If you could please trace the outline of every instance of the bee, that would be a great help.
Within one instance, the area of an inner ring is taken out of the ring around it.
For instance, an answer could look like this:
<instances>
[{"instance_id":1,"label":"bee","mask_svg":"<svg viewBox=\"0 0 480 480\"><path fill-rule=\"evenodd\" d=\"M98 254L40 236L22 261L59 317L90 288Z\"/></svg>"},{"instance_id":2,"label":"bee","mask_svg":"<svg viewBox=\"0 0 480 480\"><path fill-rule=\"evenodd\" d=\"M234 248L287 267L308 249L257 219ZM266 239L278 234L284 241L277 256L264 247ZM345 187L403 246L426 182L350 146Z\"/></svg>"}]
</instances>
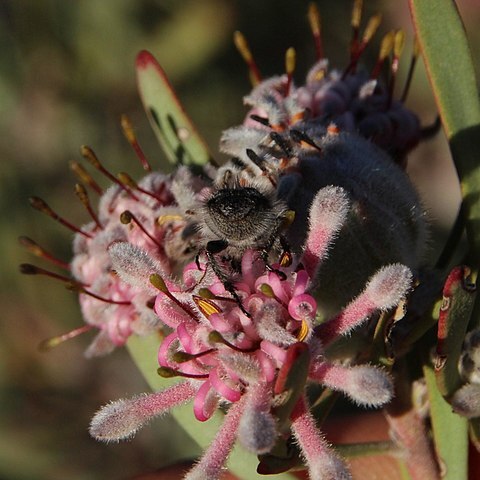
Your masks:
<instances>
[{"instance_id":1,"label":"bee","mask_svg":"<svg viewBox=\"0 0 480 480\"><path fill-rule=\"evenodd\" d=\"M234 158L218 169L210 187L192 213L192 218L200 235L201 247L215 273L235 299L239 300L232 281L232 274L239 271L239 260L247 249L258 250L269 270L280 272L270 265L290 251L300 257L310 226L310 208L317 193L326 186L342 187L350 201L350 211L315 280L322 286L319 298L323 313L328 315L344 306L360 292L366 281L383 265L399 262L417 271L423 255L426 242L425 212L415 189L407 175L388 154L368 140L357 134L339 131L331 125L327 127L304 122L285 132L267 132L257 144L255 151L231 141L229 130L224 135L223 150L235 154Z\"/></svg>"}]
</instances>

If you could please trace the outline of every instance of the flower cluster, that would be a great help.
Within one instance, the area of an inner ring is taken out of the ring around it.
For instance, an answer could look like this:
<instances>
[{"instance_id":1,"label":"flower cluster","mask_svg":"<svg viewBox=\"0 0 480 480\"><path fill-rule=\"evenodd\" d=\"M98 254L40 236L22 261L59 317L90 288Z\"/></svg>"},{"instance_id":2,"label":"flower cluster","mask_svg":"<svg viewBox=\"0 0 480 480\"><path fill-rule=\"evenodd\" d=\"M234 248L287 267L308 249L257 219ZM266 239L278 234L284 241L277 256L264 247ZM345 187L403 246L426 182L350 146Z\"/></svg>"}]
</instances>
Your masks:
<instances>
[{"instance_id":1,"label":"flower cluster","mask_svg":"<svg viewBox=\"0 0 480 480\"><path fill-rule=\"evenodd\" d=\"M200 262L186 265L181 282L166 281L162 270L154 269L144 251L127 243L115 243L109 249L113 265L120 276L134 285L150 291L153 284L159 291L155 303L155 310L161 320L173 330L160 345L158 357L160 375L185 377L184 381L158 393L110 403L92 419L91 434L98 439L109 441L129 437L150 419L181 403L192 400L195 417L201 421L207 420L220 404L227 408L224 423L216 438L201 460L187 475L187 479L218 479L235 440L257 455L269 452L283 432L282 423L288 423L307 464L312 479L334 479L349 478L348 470L323 439L308 408L304 387L305 381L315 382L342 392L360 405L379 406L388 402L394 393L390 376L378 367L367 365L344 365L328 362L324 349L342 335L349 333L376 312L395 307L410 289L411 271L399 263L384 267L371 278L360 295L349 303L338 315L319 325L315 324L317 305L310 293L311 279L303 263L314 273L320 266L332 241L344 222L350 208L346 193L340 188L328 187L318 192L310 212L310 229L302 258L294 258L291 266L274 265L274 270L267 270L255 251L248 250L241 259L241 276L234 282L242 305L234 300L206 263ZM305 378L295 391L289 391L289 374L301 361L305 362Z\"/></svg>"},{"instance_id":2,"label":"flower cluster","mask_svg":"<svg viewBox=\"0 0 480 480\"><path fill-rule=\"evenodd\" d=\"M149 420L191 400L195 419L206 422L218 408L225 412L223 426L201 459L186 476L187 480L219 478L236 440L254 454L269 454L277 443L294 438L313 480L349 479L347 466L329 446L316 425L306 394L309 382L343 393L358 405L379 407L390 401L394 392L390 373L375 365L357 363L354 355L336 363L328 359L328 346L373 318L398 306L408 293L425 247L424 211L406 174L398 165L421 136L417 117L393 98L394 81L404 34L391 32L383 40L379 58L371 74L357 68L359 60L378 25L378 16L371 20L361 41L357 24L349 64L343 71L330 71L321 51L314 8L309 14L317 47L317 61L301 87L293 85L293 51L287 52L287 74L262 80L243 39L236 38L257 84L244 101L251 108L243 124L223 132L221 149L235 158L220 168L207 164L200 177L181 166L170 176L150 172L137 184L125 173L116 179L103 168L89 148L82 151L92 165L116 183L104 192L85 177L101 197L96 215L80 186L80 195L93 220L76 231L70 285L80 293L81 310L88 326L100 330L87 352L88 356L105 354L127 341L131 334L145 334L161 328L167 333L158 350L159 375L183 380L162 391L117 401L102 408L91 421L90 433L99 440L114 441L130 437ZM390 83L383 87L378 79L381 68L393 50ZM44 203L36 202L40 210L49 211ZM151 61L149 54L143 54L144 65Z\"/></svg>"},{"instance_id":3,"label":"flower cluster","mask_svg":"<svg viewBox=\"0 0 480 480\"><path fill-rule=\"evenodd\" d=\"M93 151L88 147L82 147L82 153L97 169L102 171L115 183L104 192L82 168L81 172L100 196L97 214L91 207L85 188L77 184L76 191L92 217L92 221L78 228L72 225L55 213L45 202L35 197L30 200L33 206L64 224L75 232L73 244L73 257L70 264L65 264L50 256L26 236L21 238L22 243L39 256L45 257L69 272L71 278L26 264L21 267L24 273L43 273L66 282L69 289L79 292L79 300L86 326L59 337L55 337L44 342L44 347L52 346L65 339L92 328L99 331L85 353L87 357L109 354L115 347L124 345L131 334L147 335L162 327L153 309L154 297L127 284L120 279L113 268L107 248L115 242L128 242L141 248L153 263L169 274L180 272L183 264L192 258L195 249L192 245L196 238L193 232L186 238L184 232L187 224L183 213L190 204L194 195L203 187L202 180L193 177L187 169L179 168L172 176L154 172L149 173L136 184L127 173L120 173L118 181L99 162Z\"/></svg>"}]
</instances>

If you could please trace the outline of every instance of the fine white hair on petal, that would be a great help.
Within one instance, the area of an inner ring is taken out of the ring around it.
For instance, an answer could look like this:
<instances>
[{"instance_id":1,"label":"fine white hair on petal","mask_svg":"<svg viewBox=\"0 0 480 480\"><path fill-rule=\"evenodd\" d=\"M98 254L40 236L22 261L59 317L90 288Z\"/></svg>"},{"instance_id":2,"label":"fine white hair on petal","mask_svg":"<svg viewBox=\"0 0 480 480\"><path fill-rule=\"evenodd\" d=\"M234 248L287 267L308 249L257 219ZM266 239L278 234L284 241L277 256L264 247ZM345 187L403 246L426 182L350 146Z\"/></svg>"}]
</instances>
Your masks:
<instances>
[{"instance_id":1,"label":"fine white hair on petal","mask_svg":"<svg viewBox=\"0 0 480 480\"><path fill-rule=\"evenodd\" d=\"M283 310L276 300L266 300L259 311L256 317L256 325L257 331L261 338L269 341L277 345L287 346L296 342L297 340L295 336L286 330L284 326L280 324L280 320L282 317Z\"/></svg>"},{"instance_id":2,"label":"fine white hair on petal","mask_svg":"<svg viewBox=\"0 0 480 480\"><path fill-rule=\"evenodd\" d=\"M406 266L398 263L383 267L371 278L366 287L365 292L375 303L379 309L386 310L395 306L399 303L401 299L405 297L411 287L412 281L412 271Z\"/></svg>"},{"instance_id":3,"label":"fine white hair on petal","mask_svg":"<svg viewBox=\"0 0 480 480\"><path fill-rule=\"evenodd\" d=\"M385 371L375 367L366 365L351 367L350 381L346 392L350 398L360 405L378 407L386 404L392 399L394 390L392 380L389 375Z\"/></svg>"},{"instance_id":4,"label":"fine white hair on petal","mask_svg":"<svg viewBox=\"0 0 480 480\"><path fill-rule=\"evenodd\" d=\"M261 370L259 362L252 356L237 352L228 351L228 353L220 353L219 358L226 367L232 370L242 379L250 383L257 382L261 374Z\"/></svg>"},{"instance_id":5,"label":"fine white hair on petal","mask_svg":"<svg viewBox=\"0 0 480 480\"><path fill-rule=\"evenodd\" d=\"M257 408L248 407L245 411L240 422L238 435L238 439L243 446L248 450L256 454L261 454L268 453L273 447L276 441L277 435L277 426L274 416L268 411L261 410Z\"/></svg>"},{"instance_id":6,"label":"fine white hair on petal","mask_svg":"<svg viewBox=\"0 0 480 480\"><path fill-rule=\"evenodd\" d=\"M122 280L133 286L152 293L156 293L156 291L149 281L150 276L155 273L165 276L159 263L146 252L138 247L127 242L114 242L108 249L109 254L112 262L112 266Z\"/></svg>"},{"instance_id":7,"label":"fine white hair on petal","mask_svg":"<svg viewBox=\"0 0 480 480\"><path fill-rule=\"evenodd\" d=\"M321 189L316 195L313 201L310 209L309 222L309 232L305 246L305 250L303 258L303 262L309 274L313 275L320 263L325 257L328 248L338 232L344 223L350 208L350 201L347 193L342 187L328 186Z\"/></svg>"},{"instance_id":8,"label":"fine white hair on petal","mask_svg":"<svg viewBox=\"0 0 480 480\"><path fill-rule=\"evenodd\" d=\"M149 395L145 394L133 397L129 399L121 399L110 403L101 408L94 416L91 422L89 432L91 436L98 440L107 442L123 440L131 437L150 420L157 416L165 413L173 407L181 404L191 399L197 390L188 382L182 382L166 389Z\"/></svg>"},{"instance_id":9,"label":"fine white hair on petal","mask_svg":"<svg viewBox=\"0 0 480 480\"><path fill-rule=\"evenodd\" d=\"M320 362L313 362L310 371L310 377L320 383L334 390L341 391L352 399L355 403L365 406L378 407L387 403L392 399L394 391L393 383L389 374L380 368L369 365L345 366L322 361Z\"/></svg>"},{"instance_id":10,"label":"fine white hair on petal","mask_svg":"<svg viewBox=\"0 0 480 480\"><path fill-rule=\"evenodd\" d=\"M452 398L451 403L453 410L460 415L469 418L473 418L480 417L480 385L476 384L466 384L458 390L455 393Z\"/></svg>"},{"instance_id":11,"label":"fine white hair on petal","mask_svg":"<svg viewBox=\"0 0 480 480\"><path fill-rule=\"evenodd\" d=\"M150 418L146 418L136 409L137 401L141 397L134 397L131 399L121 399L110 403L101 408L95 415L91 422L89 432L91 436L98 440L107 442L118 441L132 437L143 425Z\"/></svg>"}]
</instances>

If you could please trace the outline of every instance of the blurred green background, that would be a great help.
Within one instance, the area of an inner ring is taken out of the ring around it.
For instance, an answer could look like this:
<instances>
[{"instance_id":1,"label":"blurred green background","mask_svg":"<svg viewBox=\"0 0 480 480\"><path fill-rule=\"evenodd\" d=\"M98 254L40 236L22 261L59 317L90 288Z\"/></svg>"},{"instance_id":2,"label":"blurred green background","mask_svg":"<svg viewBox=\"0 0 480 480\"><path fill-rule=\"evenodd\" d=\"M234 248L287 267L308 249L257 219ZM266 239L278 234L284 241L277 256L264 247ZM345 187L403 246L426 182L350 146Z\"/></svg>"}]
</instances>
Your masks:
<instances>
[{"instance_id":1,"label":"blurred green background","mask_svg":"<svg viewBox=\"0 0 480 480\"><path fill-rule=\"evenodd\" d=\"M234 29L245 33L264 76L283 72L283 54L290 45L296 47L298 60L296 78L299 83L315 56L306 17L307 0L96 0L0 0L0 209L0 283L0 479L125 479L160 467L193 452L181 434L176 435L172 420L164 419L141 432L133 441L117 445L98 444L88 436L87 427L94 410L110 400L146 391L146 385L123 349L104 359L85 360L82 353L90 339L77 338L48 353L39 353L38 342L83 324L75 296L51 279L20 276L18 263L36 261L17 244L18 235L28 235L61 258L69 260L71 234L51 220L29 208L27 198L37 194L74 223L80 224L88 218L73 192L75 178L68 168L68 161L79 158L79 145L90 144L112 172L126 170L138 179L142 171L118 124L121 113L129 114L152 165L161 166L165 161L150 129L136 91L133 64L136 53L143 48L154 53L167 72L184 105L215 154L220 132L227 127L240 123L245 112L241 98L249 89L247 70L231 42ZM431 255L434 259L458 207L459 193L445 141L441 134L420 146L410 158L409 169L423 196L432 221ZM325 48L332 65L344 66L347 60L351 0L334 1L317 1L322 15ZM399 78L405 77L412 40L406 1L365 1L366 13L384 12L383 34L390 28L406 28L408 42ZM421 64L416 73L408 102L426 125L434 122L436 111ZM474 58L480 59L480 11L477 0L458 1L471 40ZM378 50L371 48L370 66Z\"/></svg>"}]
</instances>

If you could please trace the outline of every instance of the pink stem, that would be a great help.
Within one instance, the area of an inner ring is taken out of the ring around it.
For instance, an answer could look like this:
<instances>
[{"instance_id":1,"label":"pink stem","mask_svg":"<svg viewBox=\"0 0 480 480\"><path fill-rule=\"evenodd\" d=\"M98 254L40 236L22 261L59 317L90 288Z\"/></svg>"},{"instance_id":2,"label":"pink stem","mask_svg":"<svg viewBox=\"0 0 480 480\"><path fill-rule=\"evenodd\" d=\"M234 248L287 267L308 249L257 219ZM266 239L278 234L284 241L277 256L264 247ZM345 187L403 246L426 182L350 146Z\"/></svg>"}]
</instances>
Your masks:
<instances>
[{"instance_id":1,"label":"pink stem","mask_svg":"<svg viewBox=\"0 0 480 480\"><path fill-rule=\"evenodd\" d=\"M200 460L187 474L184 480L202 480L207 479L212 480L219 479L223 471L224 466L236 440L239 423L245 407L246 397L244 396L237 402L232 404L226 415L223 423L215 438Z\"/></svg>"}]
</instances>

